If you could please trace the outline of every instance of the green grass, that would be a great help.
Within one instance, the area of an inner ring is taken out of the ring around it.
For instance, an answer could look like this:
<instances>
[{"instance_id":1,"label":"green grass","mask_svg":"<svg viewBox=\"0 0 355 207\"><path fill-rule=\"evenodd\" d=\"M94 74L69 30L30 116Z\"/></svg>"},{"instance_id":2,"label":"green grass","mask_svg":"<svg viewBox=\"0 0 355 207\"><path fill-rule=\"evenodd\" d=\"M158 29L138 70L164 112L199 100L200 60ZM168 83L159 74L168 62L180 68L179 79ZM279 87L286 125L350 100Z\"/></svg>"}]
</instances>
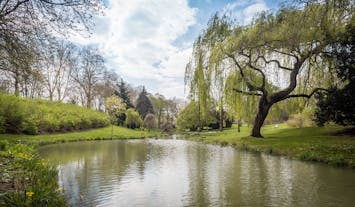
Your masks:
<instances>
[{"instance_id":1,"label":"green grass","mask_svg":"<svg viewBox=\"0 0 355 207\"><path fill-rule=\"evenodd\" d=\"M249 137L250 131L252 129L243 126L240 133L234 128L220 132L202 132L197 136L192 136L191 139L210 143L214 143L224 145L231 145L241 149L245 149L258 152L264 152L276 155L281 155L302 160L315 161L327 163L332 165L352 167L355 168L355 136L332 136L336 131L343 130L345 127L336 126L318 127L296 128L289 128L285 125L280 125L277 129L272 126L264 126L261 133L265 136L262 139Z\"/></svg>"},{"instance_id":2,"label":"green grass","mask_svg":"<svg viewBox=\"0 0 355 207\"><path fill-rule=\"evenodd\" d=\"M103 128L75 132L67 133L49 134L39 135L28 135L6 134L0 134L0 140L6 140L9 142L17 142L42 145L45 144L62 142L73 141L96 140L107 139L111 139L111 126ZM129 139L150 137L154 137L159 136L159 131L153 131L147 132L149 131L135 130L129 129L124 127L114 126L113 129L113 134L112 139Z\"/></svg>"},{"instance_id":3,"label":"green grass","mask_svg":"<svg viewBox=\"0 0 355 207\"><path fill-rule=\"evenodd\" d=\"M40 99L31 99L18 97L11 94L0 93L0 133L11 133L35 135L43 133L65 132L103 127L108 126L110 122L109 117L106 113L90 109L73 104L56 102Z\"/></svg>"}]
</instances>

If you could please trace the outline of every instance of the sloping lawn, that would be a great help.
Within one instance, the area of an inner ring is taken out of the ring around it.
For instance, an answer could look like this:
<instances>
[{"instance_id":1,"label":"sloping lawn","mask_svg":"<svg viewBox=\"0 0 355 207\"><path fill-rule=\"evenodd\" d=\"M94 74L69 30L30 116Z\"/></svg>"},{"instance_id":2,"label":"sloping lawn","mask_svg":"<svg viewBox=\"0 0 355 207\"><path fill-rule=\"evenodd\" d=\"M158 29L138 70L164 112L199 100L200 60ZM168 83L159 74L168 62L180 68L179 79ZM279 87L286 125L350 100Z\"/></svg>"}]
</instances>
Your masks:
<instances>
[{"instance_id":1,"label":"sloping lawn","mask_svg":"<svg viewBox=\"0 0 355 207\"><path fill-rule=\"evenodd\" d=\"M242 128L240 133L234 128L220 132L202 132L197 136L192 137L191 139L210 143L215 143L223 145L232 145L238 148L278 155L282 155L303 160L308 160L328 163L333 165L355 167L355 136L334 136L335 132L346 129L344 127L336 126L297 128L290 128L285 125L281 125L276 128L273 126L265 126L262 131L264 138L253 138L248 136L251 129L246 126Z\"/></svg>"}]
</instances>

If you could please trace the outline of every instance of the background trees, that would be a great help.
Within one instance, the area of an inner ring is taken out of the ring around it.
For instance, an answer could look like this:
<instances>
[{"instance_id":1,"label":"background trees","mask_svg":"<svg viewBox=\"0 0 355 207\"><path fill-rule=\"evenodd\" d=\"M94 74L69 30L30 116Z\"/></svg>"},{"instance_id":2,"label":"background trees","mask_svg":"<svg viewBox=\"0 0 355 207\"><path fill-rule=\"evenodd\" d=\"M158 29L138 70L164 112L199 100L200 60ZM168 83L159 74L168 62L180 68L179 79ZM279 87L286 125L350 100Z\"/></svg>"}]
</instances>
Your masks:
<instances>
[{"instance_id":1,"label":"background trees","mask_svg":"<svg viewBox=\"0 0 355 207\"><path fill-rule=\"evenodd\" d=\"M353 16L350 22L346 27L346 30L338 43L332 46L334 50L328 57L334 60L337 74L339 78L343 83L341 86L333 86L328 89L329 93L319 93L317 98L316 119L315 119L318 125L323 125L328 122L332 121L338 124L345 125L355 125L355 55L355 49L354 45L355 41L355 17Z\"/></svg>"},{"instance_id":2,"label":"background trees","mask_svg":"<svg viewBox=\"0 0 355 207\"><path fill-rule=\"evenodd\" d=\"M150 113L154 113L153 106L151 102L148 97L148 95L145 89L145 87L144 86L137 100L136 109L138 113L139 113L142 118L143 119L144 119L146 115Z\"/></svg>"},{"instance_id":3,"label":"background trees","mask_svg":"<svg viewBox=\"0 0 355 207\"><path fill-rule=\"evenodd\" d=\"M255 137L261 137L260 129L273 106L277 103L292 98L310 98L318 91L325 90L336 78L333 68L333 62L325 57L332 45L336 43L343 34L352 14L352 6L349 1L329 1L324 2L312 1L299 8L283 8L275 14L261 13L249 26L238 26L225 17L214 16L210 22L208 27L194 43L193 57L187 68L186 77L191 86L192 91L200 95L199 101L206 101L209 95L202 95L209 92L208 84L221 84L220 80L227 79L226 83L231 84L224 87L236 94L235 100L244 105L258 101L251 135ZM246 96L256 97L251 100L243 98Z\"/></svg>"},{"instance_id":4,"label":"background trees","mask_svg":"<svg viewBox=\"0 0 355 207\"><path fill-rule=\"evenodd\" d=\"M132 108L134 107L132 103L131 102L131 101L128 88L126 83L125 83L122 78L119 83L117 85L117 89L114 93L121 98L126 105L127 108Z\"/></svg>"},{"instance_id":5,"label":"background trees","mask_svg":"<svg viewBox=\"0 0 355 207\"><path fill-rule=\"evenodd\" d=\"M74 45L63 40L58 42L51 40L43 44L41 50L43 54L37 66L39 68L42 70L43 82L45 88L48 93L49 100L54 100L61 101L66 98L69 92L70 81L70 77L73 69L75 65L75 59L77 55L77 49Z\"/></svg>"},{"instance_id":6,"label":"background trees","mask_svg":"<svg viewBox=\"0 0 355 207\"><path fill-rule=\"evenodd\" d=\"M103 73L105 66L103 57L99 53L97 49L89 47L82 48L81 54L77 63L79 67L75 67L72 72L71 76L75 82L80 88L82 91L83 96L81 97L84 104L89 108L91 108L94 97L94 90L98 83L99 83L100 77Z\"/></svg>"}]
</instances>

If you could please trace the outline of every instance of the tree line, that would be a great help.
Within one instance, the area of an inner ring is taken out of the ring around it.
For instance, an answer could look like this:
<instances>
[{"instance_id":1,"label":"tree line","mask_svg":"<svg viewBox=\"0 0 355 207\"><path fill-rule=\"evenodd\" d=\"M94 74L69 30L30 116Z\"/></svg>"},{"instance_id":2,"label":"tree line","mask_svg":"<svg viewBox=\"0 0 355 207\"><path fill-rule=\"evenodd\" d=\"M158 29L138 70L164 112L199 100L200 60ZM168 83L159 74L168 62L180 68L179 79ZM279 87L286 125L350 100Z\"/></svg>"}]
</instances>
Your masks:
<instances>
[{"instance_id":1,"label":"tree line","mask_svg":"<svg viewBox=\"0 0 355 207\"><path fill-rule=\"evenodd\" d=\"M156 129L160 129L164 131L169 131L175 128L175 122L181 102L181 100L175 98L169 99L158 93L154 95L148 93L144 86L134 91L138 97L132 101L128 88L122 80L118 86L118 90L112 95L106 99L106 109L110 115L112 124L116 124L121 126L125 126L133 129L137 128Z\"/></svg>"},{"instance_id":2,"label":"tree line","mask_svg":"<svg viewBox=\"0 0 355 207\"><path fill-rule=\"evenodd\" d=\"M81 45L70 42L66 39L70 34L89 35L93 22L93 16L102 13L104 6L102 0L67 0L63 1L31 0L0 1L0 90L7 93L17 96L31 99L44 98L49 100L77 104L89 108L104 111L108 111L106 102L111 102L107 99L113 96L121 100L124 106L114 123L132 128L143 127L169 129L173 127L178 103L177 99L167 99L159 94L154 95L148 94L144 87L134 88L119 77L115 70L107 68L102 52L94 45Z\"/></svg>"}]
</instances>

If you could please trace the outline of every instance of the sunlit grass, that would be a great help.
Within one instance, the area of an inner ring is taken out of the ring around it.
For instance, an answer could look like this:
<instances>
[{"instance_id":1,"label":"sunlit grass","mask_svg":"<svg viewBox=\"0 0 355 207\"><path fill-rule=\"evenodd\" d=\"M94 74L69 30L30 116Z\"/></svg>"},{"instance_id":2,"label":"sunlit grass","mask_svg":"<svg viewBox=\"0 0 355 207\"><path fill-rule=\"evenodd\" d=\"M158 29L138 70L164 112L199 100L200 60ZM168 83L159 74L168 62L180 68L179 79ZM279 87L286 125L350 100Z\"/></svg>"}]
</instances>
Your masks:
<instances>
[{"instance_id":1,"label":"sunlit grass","mask_svg":"<svg viewBox=\"0 0 355 207\"><path fill-rule=\"evenodd\" d=\"M269 125L271 126L266 126L262 129L263 139L249 137L251 127L243 126L240 133L238 133L236 128L229 129L222 132L215 132L211 133L207 132L202 132L197 136L196 136L191 139L202 141L209 143L215 143L223 145L232 145L237 147L260 152L266 152L271 154L282 155L303 160L307 160L318 161L336 165L355 167L355 137L349 136L333 136L334 132L344 129L344 127L337 126L317 127L295 128L291 128L286 125L280 125L277 127Z\"/></svg>"},{"instance_id":2,"label":"sunlit grass","mask_svg":"<svg viewBox=\"0 0 355 207\"><path fill-rule=\"evenodd\" d=\"M0 134L0 140L6 140L10 142L24 142L36 144L41 144L61 142L72 141L96 140L107 139L111 139L111 126L102 128L83 131L66 133L51 134L37 135L30 135ZM159 135L159 131L151 131L149 132L145 130L134 130L123 127L115 126L114 125L112 139L129 139L151 137L155 137Z\"/></svg>"}]
</instances>

